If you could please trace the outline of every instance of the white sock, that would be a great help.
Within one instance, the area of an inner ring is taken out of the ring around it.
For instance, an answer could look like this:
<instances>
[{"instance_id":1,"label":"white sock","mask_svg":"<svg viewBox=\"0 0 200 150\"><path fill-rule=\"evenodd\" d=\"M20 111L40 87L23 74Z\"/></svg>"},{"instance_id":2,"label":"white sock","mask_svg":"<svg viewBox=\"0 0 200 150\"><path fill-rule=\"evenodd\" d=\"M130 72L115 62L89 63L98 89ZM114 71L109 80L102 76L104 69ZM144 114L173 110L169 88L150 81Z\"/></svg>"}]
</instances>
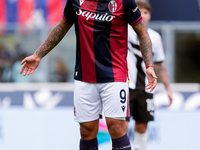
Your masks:
<instances>
[{"instance_id":1,"label":"white sock","mask_svg":"<svg viewBox=\"0 0 200 150\"><path fill-rule=\"evenodd\" d=\"M148 139L148 135L147 130L146 132L141 134L137 132L135 132L134 137L134 143L133 141L134 145L134 150L146 150Z\"/></svg>"}]
</instances>

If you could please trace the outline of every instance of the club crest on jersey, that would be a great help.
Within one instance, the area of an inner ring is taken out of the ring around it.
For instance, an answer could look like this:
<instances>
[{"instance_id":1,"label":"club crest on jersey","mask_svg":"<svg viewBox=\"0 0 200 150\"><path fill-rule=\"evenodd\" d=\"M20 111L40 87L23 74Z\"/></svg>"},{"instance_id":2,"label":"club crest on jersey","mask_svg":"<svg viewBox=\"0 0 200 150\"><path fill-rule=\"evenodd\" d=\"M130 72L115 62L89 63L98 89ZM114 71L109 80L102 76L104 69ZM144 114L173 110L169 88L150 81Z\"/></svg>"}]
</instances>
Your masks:
<instances>
[{"instance_id":1,"label":"club crest on jersey","mask_svg":"<svg viewBox=\"0 0 200 150\"><path fill-rule=\"evenodd\" d=\"M111 0L108 5L108 7L110 11L111 12L115 12L117 8L117 3L113 0Z\"/></svg>"}]
</instances>

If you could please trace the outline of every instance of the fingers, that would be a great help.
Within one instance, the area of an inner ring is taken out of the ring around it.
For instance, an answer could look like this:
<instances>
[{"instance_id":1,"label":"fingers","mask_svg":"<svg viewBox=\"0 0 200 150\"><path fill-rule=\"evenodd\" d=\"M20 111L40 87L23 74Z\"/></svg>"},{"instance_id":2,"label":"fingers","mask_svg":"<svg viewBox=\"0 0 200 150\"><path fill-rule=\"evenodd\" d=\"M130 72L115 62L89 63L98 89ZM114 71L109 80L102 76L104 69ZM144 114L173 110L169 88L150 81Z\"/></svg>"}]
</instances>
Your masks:
<instances>
[{"instance_id":1,"label":"fingers","mask_svg":"<svg viewBox=\"0 0 200 150\"><path fill-rule=\"evenodd\" d=\"M151 88L150 92L152 92L155 88L157 84L157 81L156 84L155 82Z\"/></svg>"},{"instance_id":2,"label":"fingers","mask_svg":"<svg viewBox=\"0 0 200 150\"><path fill-rule=\"evenodd\" d=\"M26 67L23 74L25 76L27 73L29 69L30 68Z\"/></svg>"},{"instance_id":3,"label":"fingers","mask_svg":"<svg viewBox=\"0 0 200 150\"><path fill-rule=\"evenodd\" d=\"M148 85L147 83L146 87L147 91L149 88L151 93L152 92L156 86L157 84L157 77L152 69L152 72L150 69L147 74L148 81Z\"/></svg>"},{"instance_id":4,"label":"fingers","mask_svg":"<svg viewBox=\"0 0 200 150\"><path fill-rule=\"evenodd\" d=\"M33 74L35 70L36 69L31 69L30 74Z\"/></svg>"},{"instance_id":5,"label":"fingers","mask_svg":"<svg viewBox=\"0 0 200 150\"><path fill-rule=\"evenodd\" d=\"M20 71L21 75L23 73L24 76L29 75L33 73L34 73L34 72L37 67L39 63L37 61L33 56L30 56L25 58L21 61L21 65L23 65Z\"/></svg>"},{"instance_id":6,"label":"fingers","mask_svg":"<svg viewBox=\"0 0 200 150\"><path fill-rule=\"evenodd\" d=\"M35 69L27 67L26 64L23 65L22 68L21 68L20 73L23 73L24 76L29 75L29 74L33 74L35 70ZM23 72L24 72L24 73Z\"/></svg>"},{"instance_id":7,"label":"fingers","mask_svg":"<svg viewBox=\"0 0 200 150\"><path fill-rule=\"evenodd\" d=\"M170 101L170 102L167 106L167 107L171 106L172 102L171 98Z\"/></svg>"},{"instance_id":8,"label":"fingers","mask_svg":"<svg viewBox=\"0 0 200 150\"><path fill-rule=\"evenodd\" d=\"M22 73L26 67L26 58L21 61L21 65L23 65L20 71L20 73ZM25 63L25 64L24 63ZM24 65L23 64L24 64Z\"/></svg>"},{"instance_id":9,"label":"fingers","mask_svg":"<svg viewBox=\"0 0 200 150\"><path fill-rule=\"evenodd\" d=\"M25 63L26 62L26 58L22 60L21 65Z\"/></svg>"},{"instance_id":10,"label":"fingers","mask_svg":"<svg viewBox=\"0 0 200 150\"><path fill-rule=\"evenodd\" d=\"M28 73L27 71L27 75L32 74L33 73L35 69L29 68Z\"/></svg>"},{"instance_id":11,"label":"fingers","mask_svg":"<svg viewBox=\"0 0 200 150\"><path fill-rule=\"evenodd\" d=\"M153 84L151 85L147 85L146 89L148 90L149 88L151 93L155 88L156 86L156 84Z\"/></svg>"},{"instance_id":12,"label":"fingers","mask_svg":"<svg viewBox=\"0 0 200 150\"><path fill-rule=\"evenodd\" d=\"M149 82L146 86L146 89L150 89L150 92L152 92L155 88L157 84L157 80L155 79L154 78L153 82Z\"/></svg>"},{"instance_id":13,"label":"fingers","mask_svg":"<svg viewBox=\"0 0 200 150\"><path fill-rule=\"evenodd\" d=\"M20 72L21 74L23 72L26 67L26 64L24 64L21 69Z\"/></svg>"},{"instance_id":14,"label":"fingers","mask_svg":"<svg viewBox=\"0 0 200 150\"><path fill-rule=\"evenodd\" d=\"M24 76L29 75L34 73L35 69L26 67L23 74Z\"/></svg>"},{"instance_id":15,"label":"fingers","mask_svg":"<svg viewBox=\"0 0 200 150\"><path fill-rule=\"evenodd\" d=\"M153 78L157 79L157 76L156 75L152 75L153 77Z\"/></svg>"},{"instance_id":16,"label":"fingers","mask_svg":"<svg viewBox=\"0 0 200 150\"><path fill-rule=\"evenodd\" d=\"M170 101L168 105L167 106L167 107L171 106L172 102L172 96L170 94L169 99Z\"/></svg>"}]
</instances>

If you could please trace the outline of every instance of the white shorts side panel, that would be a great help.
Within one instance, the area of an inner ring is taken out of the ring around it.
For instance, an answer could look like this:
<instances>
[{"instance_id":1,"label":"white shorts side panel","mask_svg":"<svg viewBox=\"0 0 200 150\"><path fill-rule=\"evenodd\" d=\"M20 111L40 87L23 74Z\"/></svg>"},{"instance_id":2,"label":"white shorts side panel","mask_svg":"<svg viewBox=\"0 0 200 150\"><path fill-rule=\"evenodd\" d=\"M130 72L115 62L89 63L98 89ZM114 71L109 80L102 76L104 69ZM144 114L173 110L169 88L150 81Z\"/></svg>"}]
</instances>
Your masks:
<instances>
[{"instance_id":1,"label":"white shorts side panel","mask_svg":"<svg viewBox=\"0 0 200 150\"><path fill-rule=\"evenodd\" d=\"M75 121L80 122L86 122L95 120L99 119L99 114L103 113L102 112L102 106L100 97L99 92L97 88L96 84L83 82L75 80L74 95L74 109Z\"/></svg>"}]
</instances>

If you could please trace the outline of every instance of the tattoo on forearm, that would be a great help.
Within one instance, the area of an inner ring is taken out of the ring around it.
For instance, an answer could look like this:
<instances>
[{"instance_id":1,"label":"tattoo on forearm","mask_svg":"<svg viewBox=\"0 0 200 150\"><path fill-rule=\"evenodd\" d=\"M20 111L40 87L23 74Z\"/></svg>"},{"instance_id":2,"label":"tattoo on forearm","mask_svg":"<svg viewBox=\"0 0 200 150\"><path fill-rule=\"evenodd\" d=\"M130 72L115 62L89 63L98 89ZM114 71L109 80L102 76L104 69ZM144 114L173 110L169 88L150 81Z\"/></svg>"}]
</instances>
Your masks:
<instances>
[{"instance_id":1,"label":"tattoo on forearm","mask_svg":"<svg viewBox=\"0 0 200 150\"><path fill-rule=\"evenodd\" d=\"M54 27L54 28L49 35L43 44L38 48L36 52L35 52L38 56L43 57L47 54L61 41L65 34L64 28L59 24L58 25Z\"/></svg>"},{"instance_id":2,"label":"tattoo on forearm","mask_svg":"<svg viewBox=\"0 0 200 150\"><path fill-rule=\"evenodd\" d=\"M148 66L153 64L152 57L152 47L151 49L152 45L150 39L148 35L144 35L141 39L141 44L140 45L143 56L143 59L147 67Z\"/></svg>"},{"instance_id":3,"label":"tattoo on forearm","mask_svg":"<svg viewBox=\"0 0 200 150\"><path fill-rule=\"evenodd\" d=\"M143 23L142 21L140 24L138 24L136 28L134 28L140 38L139 37L140 41L140 46L143 57L144 63L145 61L146 66L153 65L152 54L152 44L149 36L147 32Z\"/></svg>"}]
</instances>

